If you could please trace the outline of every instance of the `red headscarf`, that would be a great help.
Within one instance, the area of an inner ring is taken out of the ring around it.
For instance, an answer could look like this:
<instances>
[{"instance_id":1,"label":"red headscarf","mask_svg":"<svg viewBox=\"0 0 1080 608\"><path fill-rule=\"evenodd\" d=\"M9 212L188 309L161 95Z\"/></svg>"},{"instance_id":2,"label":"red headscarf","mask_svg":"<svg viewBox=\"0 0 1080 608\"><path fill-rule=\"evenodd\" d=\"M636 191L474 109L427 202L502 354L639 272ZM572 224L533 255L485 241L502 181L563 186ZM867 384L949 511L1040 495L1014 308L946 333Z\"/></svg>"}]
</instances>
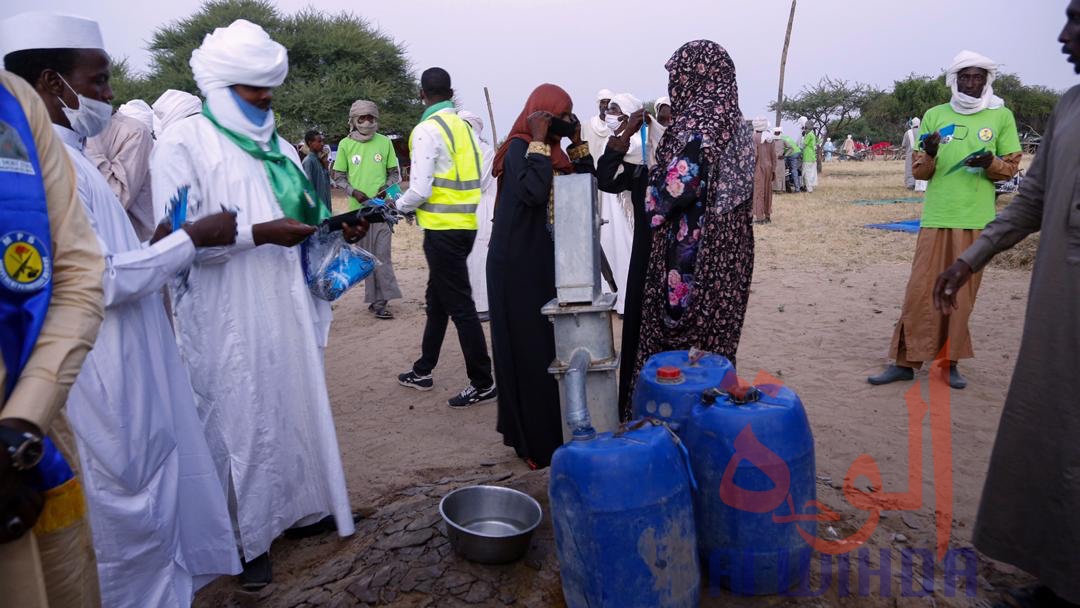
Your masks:
<instances>
[{"instance_id":1,"label":"red headscarf","mask_svg":"<svg viewBox=\"0 0 1080 608\"><path fill-rule=\"evenodd\" d=\"M529 116L538 111L545 111L557 117L572 111L572 99L567 92L555 84L543 84L536 88L528 98L524 109L515 122L509 135L498 151L494 160L492 174L498 178L503 172L504 159L511 141L517 139L527 142L533 140L528 123ZM546 142L551 145L551 158L554 169L566 173L573 173L573 165L560 144L561 138L552 134Z\"/></svg>"}]
</instances>

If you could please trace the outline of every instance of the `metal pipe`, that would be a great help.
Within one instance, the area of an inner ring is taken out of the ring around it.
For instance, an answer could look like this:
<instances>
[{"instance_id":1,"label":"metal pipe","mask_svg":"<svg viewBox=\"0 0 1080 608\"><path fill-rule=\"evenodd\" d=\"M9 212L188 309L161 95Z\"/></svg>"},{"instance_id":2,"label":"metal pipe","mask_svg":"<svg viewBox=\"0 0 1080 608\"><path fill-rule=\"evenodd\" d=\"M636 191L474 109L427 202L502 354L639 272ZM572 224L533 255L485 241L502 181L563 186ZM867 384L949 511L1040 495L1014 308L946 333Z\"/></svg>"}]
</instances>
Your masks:
<instances>
[{"instance_id":1,"label":"metal pipe","mask_svg":"<svg viewBox=\"0 0 1080 608\"><path fill-rule=\"evenodd\" d=\"M591 361L591 356L588 350L584 348L579 348L574 351L570 360L568 370L564 378L565 394L567 401L566 413L567 423L573 435L573 440L588 440L595 437L595 433L588 410L586 383L587 372Z\"/></svg>"}]
</instances>

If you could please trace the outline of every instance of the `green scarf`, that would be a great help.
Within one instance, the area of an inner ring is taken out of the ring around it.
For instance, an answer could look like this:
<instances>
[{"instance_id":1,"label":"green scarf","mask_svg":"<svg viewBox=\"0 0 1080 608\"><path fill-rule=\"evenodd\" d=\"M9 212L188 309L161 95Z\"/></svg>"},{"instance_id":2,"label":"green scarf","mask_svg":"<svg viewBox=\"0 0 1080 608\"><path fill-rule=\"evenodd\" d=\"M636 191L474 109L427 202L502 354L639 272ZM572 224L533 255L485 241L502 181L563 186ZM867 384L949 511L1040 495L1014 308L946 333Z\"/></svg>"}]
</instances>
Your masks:
<instances>
[{"instance_id":1,"label":"green scarf","mask_svg":"<svg viewBox=\"0 0 1080 608\"><path fill-rule=\"evenodd\" d=\"M423 114L421 120L421 122L425 121L438 112L447 109L454 109L455 107L454 103L451 99L446 101L437 103L427 108Z\"/></svg>"},{"instance_id":2,"label":"green scarf","mask_svg":"<svg viewBox=\"0 0 1080 608\"><path fill-rule=\"evenodd\" d=\"M288 157L280 152L278 135L275 130L271 143L272 150L264 150L252 139L222 126L213 115L208 105L204 101L202 113L226 138L253 157L262 161L274 195L286 216L309 225L316 226L330 215L325 206L319 202L320 198L314 186L300 168Z\"/></svg>"}]
</instances>

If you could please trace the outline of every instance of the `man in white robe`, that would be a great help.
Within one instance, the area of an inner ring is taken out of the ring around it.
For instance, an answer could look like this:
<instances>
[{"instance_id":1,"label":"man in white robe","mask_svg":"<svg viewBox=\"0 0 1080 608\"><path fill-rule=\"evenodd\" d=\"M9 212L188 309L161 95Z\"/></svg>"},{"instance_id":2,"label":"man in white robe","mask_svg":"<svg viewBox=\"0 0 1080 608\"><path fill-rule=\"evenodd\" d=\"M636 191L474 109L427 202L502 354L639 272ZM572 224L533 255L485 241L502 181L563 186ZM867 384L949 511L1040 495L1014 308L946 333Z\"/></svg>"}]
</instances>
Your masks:
<instances>
[{"instance_id":1,"label":"man in white robe","mask_svg":"<svg viewBox=\"0 0 1080 608\"><path fill-rule=\"evenodd\" d=\"M79 446L103 603L107 607L188 607L198 586L214 576L239 572L240 564L229 536L231 529L226 499L197 416L194 395L162 306L160 291L166 282L192 264L199 246L224 245L235 240L236 222L231 214L214 214L145 246L141 244L108 182L84 154L85 140L105 128L110 115L109 61L96 22L74 17L24 13L0 23L0 36L8 45L7 65L32 83L47 107L57 135L64 142L77 175L77 189L106 261L103 281L106 315L97 338L69 395L66 408Z\"/></svg>"},{"instance_id":2,"label":"man in white robe","mask_svg":"<svg viewBox=\"0 0 1080 608\"><path fill-rule=\"evenodd\" d=\"M198 97L189 93L173 89L168 89L152 104L153 118L153 129L156 137L161 138L168 127L184 119L197 115L201 112L202 102Z\"/></svg>"},{"instance_id":3,"label":"man in white robe","mask_svg":"<svg viewBox=\"0 0 1080 608\"><path fill-rule=\"evenodd\" d=\"M105 130L87 141L85 155L97 166L126 211L140 241L146 241L152 236L155 226L151 196L151 185L149 161L153 146L152 112L145 102L137 101L146 107L145 112L133 102L124 105L114 114Z\"/></svg>"},{"instance_id":4,"label":"man in white robe","mask_svg":"<svg viewBox=\"0 0 1080 608\"><path fill-rule=\"evenodd\" d=\"M482 199L476 213L478 226L476 239L467 261L474 302L482 321L487 320L489 309L487 291L486 264L497 192L497 182L492 177L492 168L495 152L491 144L483 137L484 123L480 116L466 110L458 111L458 116L471 125L478 138L483 161L481 181Z\"/></svg>"},{"instance_id":5,"label":"man in white robe","mask_svg":"<svg viewBox=\"0 0 1080 608\"><path fill-rule=\"evenodd\" d=\"M582 124L582 139L589 144L590 151L594 159L598 159L606 147L607 141L613 134L607 123L607 110L614 93L607 89L602 89L597 95L597 101L599 113Z\"/></svg>"},{"instance_id":6,"label":"man in white robe","mask_svg":"<svg viewBox=\"0 0 1080 608\"><path fill-rule=\"evenodd\" d=\"M903 141L903 147L905 155L905 185L909 190L913 190L917 192L925 192L929 183L924 180L916 180L913 174L913 163L914 153L918 151L919 145L918 137L921 124L921 118L915 117L909 122L910 128L905 133Z\"/></svg>"},{"instance_id":7,"label":"man in white robe","mask_svg":"<svg viewBox=\"0 0 1080 608\"><path fill-rule=\"evenodd\" d=\"M582 123L581 128L582 139L588 144L595 164L606 148L607 142L613 134L609 124L617 124L617 118L607 116L608 109L611 99L615 94L607 89L602 89L597 94L597 100L599 114ZM603 287L606 294L618 288L606 251L602 247L602 268L604 279ZM599 191L598 193L601 209L617 204L616 195Z\"/></svg>"},{"instance_id":8,"label":"man in white robe","mask_svg":"<svg viewBox=\"0 0 1080 608\"><path fill-rule=\"evenodd\" d=\"M629 272L634 230L634 211L630 191L626 190L618 194L601 193L602 216L605 221L601 228L601 247L610 266L618 292L616 310L619 315L625 314L625 301L627 277ZM628 120L630 115L643 109L642 102L630 94L625 93L612 96L606 116L613 133L617 135L621 132ZM630 147L623 160L636 165L642 165L646 159L640 135L635 134L630 137ZM607 144L606 139L602 147L593 153L595 158L602 156ZM647 147L654 147L657 142L650 142ZM647 121L653 122L650 116Z\"/></svg>"},{"instance_id":9,"label":"man in white robe","mask_svg":"<svg viewBox=\"0 0 1080 608\"><path fill-rule=\"evenodd\" d=\"M306 181L294 146L277 136L271 104L273 88L282 84L288 71L287 50L253 22L238 20L207 35L190 60L195 80L206 99L208 112L169 126L157 143L152 160L155 202L164 203L183 186L190 186L188 218L197 219L229 207L237 212L238 234L235 245L199 255L187 279L187 291L173 290L173 306L181 352L190 370L205 431L223 483L227 486L238 542L246 562L242 585L250 590L263 586L272 580L268 551L273 540L289 527L336 529L341 536L352 535L354 527L326 384L321 348L325 347L331 317L328 302L313 299L305 280L297 245L315 230L296 218L325 212L325 207L302 190ZM267 171L275 171L277 193ZM164 217L164 208L158 204L156 217Z\"/></svg>"}]
</instances>

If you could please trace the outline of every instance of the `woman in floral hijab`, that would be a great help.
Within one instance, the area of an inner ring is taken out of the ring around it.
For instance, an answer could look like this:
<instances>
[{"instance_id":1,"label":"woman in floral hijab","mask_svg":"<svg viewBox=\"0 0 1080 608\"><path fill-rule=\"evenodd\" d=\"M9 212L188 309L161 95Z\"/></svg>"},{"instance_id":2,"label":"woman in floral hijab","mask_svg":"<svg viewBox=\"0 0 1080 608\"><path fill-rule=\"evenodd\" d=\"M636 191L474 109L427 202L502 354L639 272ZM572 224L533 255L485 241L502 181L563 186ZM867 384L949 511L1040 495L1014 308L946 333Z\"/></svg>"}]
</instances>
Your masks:
<instances>
[{"instance_id":1,"label":"woman in floral hijab","mask_svg":"<svg viewBox=\"0 0 1080 608\"><path fill-rule=\"evenodd\" d=\"M673 120L657 149L657 166L652 169L645 204L646 215L653 230L652 253L646 277L640 345L635 364L635 377L647 359L658 352L696 347L735 360L747 303L753 268L752 198L755 157L752 130L743 119L739 105L734 63L725 49L713 41L702 40L686 43L667 63Z\"/></svg>"}]
</instances>

